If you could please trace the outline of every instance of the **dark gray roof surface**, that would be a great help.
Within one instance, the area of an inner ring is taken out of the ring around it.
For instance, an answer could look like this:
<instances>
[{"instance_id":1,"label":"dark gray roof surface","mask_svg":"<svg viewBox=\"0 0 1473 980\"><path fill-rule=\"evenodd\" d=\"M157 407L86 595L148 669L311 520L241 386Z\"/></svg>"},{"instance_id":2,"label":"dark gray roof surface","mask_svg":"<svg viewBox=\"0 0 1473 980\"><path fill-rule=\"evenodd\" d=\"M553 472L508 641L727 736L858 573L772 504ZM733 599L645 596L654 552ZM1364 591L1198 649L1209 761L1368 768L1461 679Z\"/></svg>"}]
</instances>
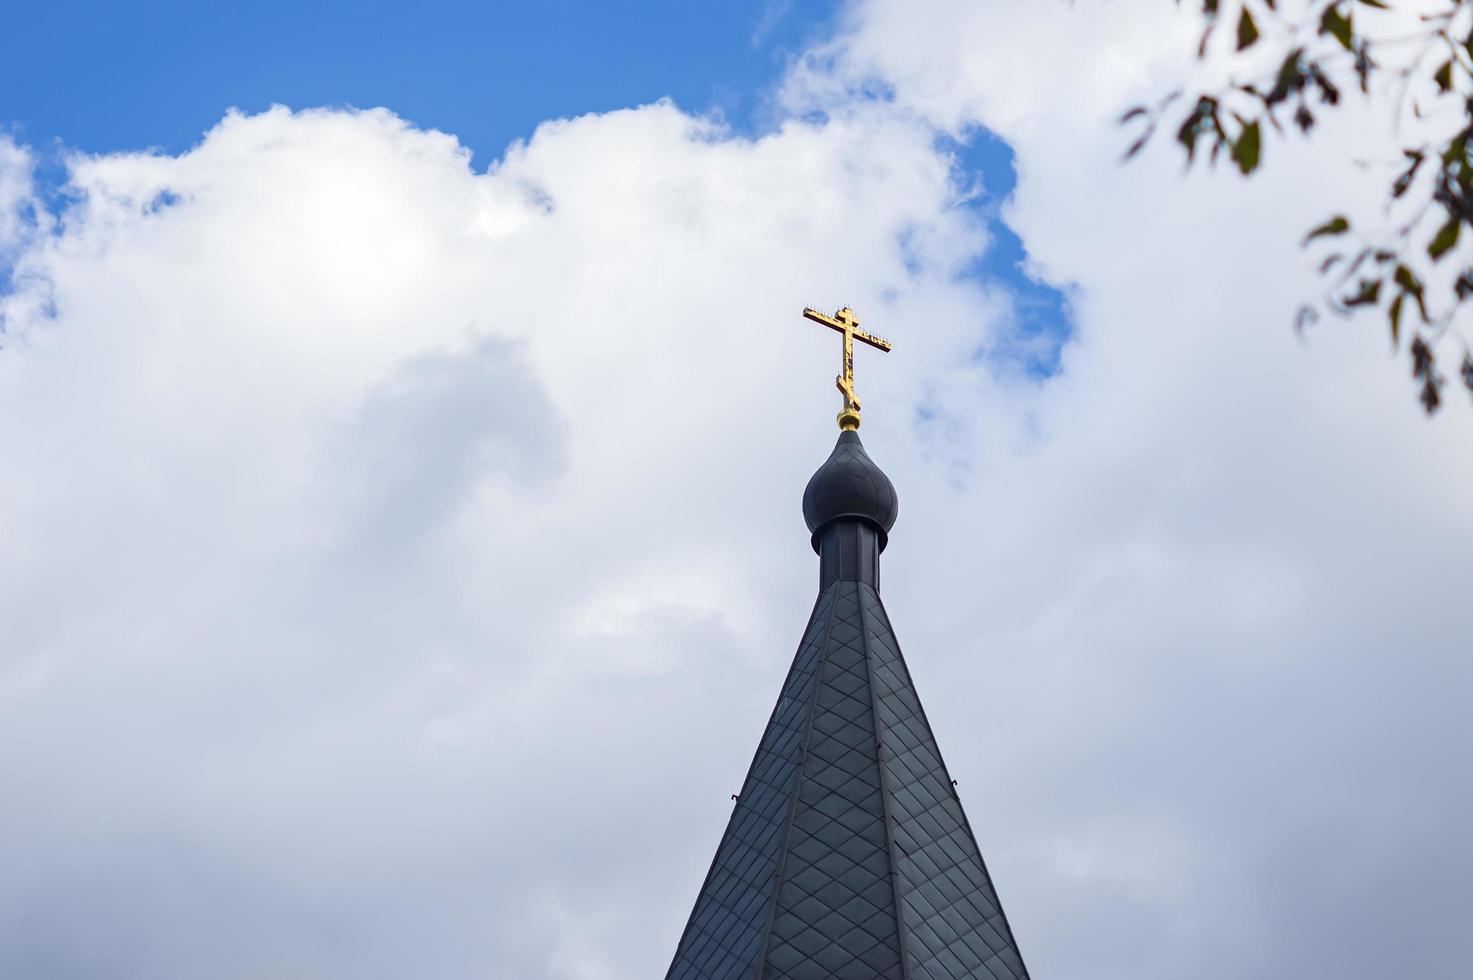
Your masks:
<instances>
[{"instance_id":1,"label":"dark gray roof surface","mask_svg":"<svg viewBox=\"0 0 1473 980\"><path fill-rule=\"evenodd\" d=\"M840 580L822 591L666 979L670 980L1028 980L1023 963L925 717L877 591L867 582Z\"/></svg>"}]
</instances>

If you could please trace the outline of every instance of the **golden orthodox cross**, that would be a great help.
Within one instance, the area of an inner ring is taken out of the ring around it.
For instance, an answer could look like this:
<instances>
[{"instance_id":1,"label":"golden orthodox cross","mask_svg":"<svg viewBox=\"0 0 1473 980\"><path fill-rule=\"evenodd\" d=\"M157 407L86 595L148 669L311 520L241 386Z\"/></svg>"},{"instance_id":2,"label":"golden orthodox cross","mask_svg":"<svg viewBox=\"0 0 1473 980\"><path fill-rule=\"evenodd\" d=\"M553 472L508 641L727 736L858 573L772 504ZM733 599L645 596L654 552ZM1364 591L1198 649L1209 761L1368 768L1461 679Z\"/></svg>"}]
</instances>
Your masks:
<instances>
[{"instance_id":1,"label":"golden orthodox cross","mask_svg":"<svg viewBox=\"0 0 1473 980\"><path fill-rule=\"evenodd\" d=\"M836 379L836 386L844 397L844 406L838 416L839 429L847 431L857 429L860 423L860 401L855 392L853 360L854 343L856 339L886 352L892 349L891 342L859 330L859 318L846 306L830 316L811 308L804 307L803 316L843 333L843 371Z\"/></svg>"}]
</instances>

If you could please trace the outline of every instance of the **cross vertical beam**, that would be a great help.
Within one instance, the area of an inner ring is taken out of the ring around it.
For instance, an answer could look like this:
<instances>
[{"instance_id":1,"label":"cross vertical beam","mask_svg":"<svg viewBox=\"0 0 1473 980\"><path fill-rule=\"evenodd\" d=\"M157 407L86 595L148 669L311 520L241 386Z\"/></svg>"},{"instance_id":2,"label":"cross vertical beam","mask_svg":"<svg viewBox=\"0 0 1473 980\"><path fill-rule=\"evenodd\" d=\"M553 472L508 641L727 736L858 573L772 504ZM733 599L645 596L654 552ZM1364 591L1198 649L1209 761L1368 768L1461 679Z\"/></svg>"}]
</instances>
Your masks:
<instances>
[{"instance_id":1,"label":"cross vertical beam","mask_svg":"<svg viewBox=\"0 0 1473 980\"><path fill-rule=\"evenodd\" d=\"M836 386L843 396L844 405L838 416L839 429L847 431L857 429L860 423L861 404L855 390L853 357L855 339L888 353L893 348L889 341L860 330L858 317L850 307L844 307L831 316L812 308L804 307L803 317L827 326L843 334L842 372L836 378Z\"/></svg>"}]
</instances>

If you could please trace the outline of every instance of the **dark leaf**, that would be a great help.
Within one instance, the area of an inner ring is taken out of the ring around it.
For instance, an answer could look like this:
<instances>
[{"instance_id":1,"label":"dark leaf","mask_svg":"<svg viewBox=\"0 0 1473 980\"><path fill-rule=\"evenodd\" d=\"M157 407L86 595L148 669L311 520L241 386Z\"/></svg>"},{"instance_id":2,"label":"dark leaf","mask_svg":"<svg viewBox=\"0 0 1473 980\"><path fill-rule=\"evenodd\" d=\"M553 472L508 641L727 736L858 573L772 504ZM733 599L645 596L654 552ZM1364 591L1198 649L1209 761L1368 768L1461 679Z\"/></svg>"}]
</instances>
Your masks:
<instances>
[{"instance_id":1,"label":"dark leaf","mask_svg":"<svg viewBox=\"0 0 1473 980\"><path fill-rule=\"evenodd\" d=\"M1304 72L1301 60L1304 49L1300 47L1292 50L1286 56L1279 69L1274 87L1267 97L1269 102L1276 103L1285 100L1291 92L1298 91L1304 85Z\"/></svg>"},{"instance_id":2,"label":"dark leaf","mask_svg":"<svg viewBox=\"0 0 1473 980\"><path fill-rule=\"evenodd\" d=\"M1460 369L1461 376L1464 384L1473 393L1473 355L1465 353Z\"/></svg>"},{"instance_id":3,"label":"dark leaf","mask_svg":"<svg viewBox=\"0 0 1473 980\"><path fill-rule=\"evenodd\" d=\"M1449 92L1452 88L1452 78L1453 64L1451 58L1442 64L1433 75L1434 80L1437 84L1441 92Z\"/></svg>"},{"instance_id":4,"label":"dark leaf","mask_svg":"<svg viewBox=\"0 0 1473 980\"><path fill-rule=\"evenodd\" d=\"M1391 9L1381 0L1360 0L1358 1L1364 5L1378 9L1387 10Z\"/></svg>"},{"instance_id":5,"label":"dark leaf","mask_svg":"<svg viewBox=\"0 0 1473 980\"><path fill-rule=\"evenodd\" d=\"M1391 303L1388 310L1388 316L1393 348L1399 348L1400 319L1405 294L1399 294Z\"/></svg>"},{"instance_id":6,"label":"dark leaf","mask_svg":"<svg viewBox=\"0 0 1473 980\"><path fill-rule=\"evenodd\" d=\"M1337 3L1326 9L1321 19L1319 31L1322 35L1328 33L1336 38L1346 50L1353 50L1353 32L1350 18L1341 12Z\"/></svg>"},{"instance_id":7,"label":"dark leaf","mask_svg":"<svg viewBox=\"0 0 1473 980\"><path fill-rule=\"evenodd\" d=\"M1413 378L1421 378L1429 372L1435 370L1435 357L1431 349L1422 337L1416 337L1413 342L1410 351L1413 363Z\"/></svg>"},{"instance_id":8,"label":"dark leaf","mask_svg":"<svg viewBox=\"0 0 1473 980\"><path fill-rule=\"evenodd\" d=\"M1458 277L1454 285L1455 295L1460 302L1466 300L1473 295L1473 269L1466 269Z\"/></svg>"},{"instance_id":9,"label":"dark leaf","mask_svg":"<svg viewBox=\"0 0 1473 980\"><path fill-rule=\"evenodd\" d=\"M1440 406L1440 390L1441 378L1434 373L1424 379L1419 396L1419 399L1428 415L1434 414Z\"/></svg>"},{"instance_id":10,"label":"dark leaf","mask_svg":"<svg viewBox=\"0 0 1473 980\"><path fill-rule=\"evenodd\" d=\"M1348 307L1375 305L1379 299L1379 294L1382 282L1379 278L1372 280L1361 280L1356 293L1343 299L1343 304Z\"/></svg>"},{"instance_id":11,"label":"dark leaf","mask_svg":"<svg viewBox=\"0 0 1473 980\"><path fill-rule=\"evenodd\" d=\"M1324 275L1335 265L1345 258L1341 253L1332 253L1323 260L1320 265L1318 270L1319 274Z\"/></svg>"},{"instance_id":12,"label":"dark leaf","mask_svg":"<svg viewBox=\"0 0 1473 980\"><path fill-rule=\"evenodd\" d=\"M1217 101L1209 96L1204 96L1199 99L1197 106L1187 116L1177 133L1177 141L1182 144L1186 151L1189 165L1193 161L1197 139L1200 133L1210 122L1213 128L1217 128L1216 117Z\"/></svg>"},{"instance_id":13,"label":"dark leaf","mask_svg":"<svg viewBox=\"0 0 1473 980\"><path fill-rule=\"evenodd\" d=\"M1441 258L1445 253L1456 245L1461 225L1461 218L1454 216L1446 221L1437 232L1430 242L1427 248L1428 255L1435 261Z\"/></svg>"},{"instance_id":14,"label":"dark leaf","mask_svg":"<svg viewBox=\"0 0 1473 980\"><path fill-rule=\"evenodd\" d=\"M1470 133L1465 130L1451 140L1442 155L1444 165L1451 165L1455 163L1467 163L1467 146Z\"/></svg>"},{"instance_id":15,"label":"dark leaf","mask_svg":"<svg viewBox=\"0 0 1473 980\"><path fill-rule=\"evenodd\" d=\"M1424 323L1429 320L1422 283L1412 270L1404 264L1397 264L1393 277L1395 283L1404 293L1412 295L1418 305L1420 316Z\"/></svg>"},{"instance_id":16,"label":"dark leaf","mask_svg":"<svg viewBox=\"0 0 1473 980\"><path fill-rule=\"evenodd\" d=\"M1154 131L1153 129L1149 129L1128 147L1123 155L1122 160L1129 160L1139 153L1148 142Z\"/></svg>"},{"instance_id":17,"label":"dark leaf","mask_svg":"<svg viewBox=\"0 0 1473 980\"><path fill-rule=\"evenodd\" d=\"M1192 162L1195 152L1195 145L1197 133L1196 127L1190 122L1180 128L1177 135L1177 140L1182 144L1186 151L1188 164Z\"/></svg>"},{"instance_id":18,"label":"dark leaf","mask_svg":"<svg viewBox=\"0 0 1473 980\"><path fill-rule=\"evenodd\" d=\"M1302 244L1306 245L1315 238L1326 236L1341 235L1348 231L1350 227L1349 219L1342 215L1337 215L1323 224L1311 230L1304 239Z\"/></svg>"},{"instance_id":19,"label":"dark leaf","mask_svg":"<svg viewBox=\"0 0 1473 980\"><path fill-rule=\"evenodd\" d=\"M1340 94L1338 88L1316 64L1311 68L1309 76L1321 92L1321 101L1332 106L1338 104Z\"/></svg>"},{"instance_id":20,"label":"dark leaf","mask_svg":"<svg viewBox=\"0 0 1473 980\"><path fill-rule=\"evenodd\" d=\"M1303 133L1308 133L1315 123L1315 119L1312 113L1302 102L1297 108L1294 114L1294 121Z\"/></svg>"},{"instance_id":21,"label":"dark leaf","mask_svg":"<svg viewBox=\"0 0 1473 980\"><path fill-rule=\"evenodd\" d=\"M1118 121L1118 124L1124 124L1139 116L1145 115L1148 111L1147 106L1139 105L1130 109L1123 114Z\"/></svg>"},{"instance_id":22,"label":"dark leaf","mask_svg":"<svg viewBox=\"0 0 1473 980\"><path fill-rule=\"evenodd\" d=\"M1428 414L1434 413L1440 405L1440 388L1443 379L1436 373L1434 352L1420 336L1413 340L1410 351L1413 364L1412 372L1413 378L1422 382L1419 398Z\"/></svg>"},{"instance_id":23,"label":"dark leaf","mask_svg":"<svg viewBox=\"0 0 1473 980\"><path fill-rule=\"evenodd\" d=\"M1418 150L1404 150L1403 152L1412 161L1407 169L1397 177L1392 186L1392 193L1394 198L1399 198L1404 195L1414 179L1425 158L1423 152Z\"/></svg>"},{"instance_id":24,"label":"dark leaf","mask_svg":"<svg viewBox=\"0 0 1473 980\"><path fill-rule=\"evenodd\" d=\"M1245 176L1252 173L1259 165L1261 144L1261 132L1259 123L1255 121L1243 126L1238 139L1233 145L1232 155L1241 173Z\"/></svg>"},{"instance_id":25,"label":"dark leaf","mask_svg":"<svg viewBox=\"0 0 1473 980\"><path fill-rule=\"evenodd\" d=\"M1244 7L1241 12L1237 27L1237 50L1242 51L1256 42L1259 37L1259 32L1252 14Z\"/></svg>"}]
</instances>

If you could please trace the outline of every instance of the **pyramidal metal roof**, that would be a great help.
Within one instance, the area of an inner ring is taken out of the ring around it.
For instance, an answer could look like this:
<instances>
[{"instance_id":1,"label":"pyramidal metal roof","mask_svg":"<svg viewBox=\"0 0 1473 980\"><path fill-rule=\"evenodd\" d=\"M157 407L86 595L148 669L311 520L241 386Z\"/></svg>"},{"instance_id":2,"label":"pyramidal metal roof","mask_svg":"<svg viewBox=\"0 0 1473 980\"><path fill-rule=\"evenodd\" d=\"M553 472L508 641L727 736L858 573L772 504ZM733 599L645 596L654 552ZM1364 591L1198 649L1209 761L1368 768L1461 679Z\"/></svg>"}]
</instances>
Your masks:
<instances>
[{"instance_id":1,"label":"pyramidal metal roof","mask_svg":"<svg viewBox=\"0 0 1473 980\"><path fill-rule=\"evenodd\" d=\"M667 975L669 980L1023 980L1029 977L942 758L878 593L878 553L884 546L881 508L894 520L893 500L875 500L877 519L867 518L863 499L814 533L821 558L821 592ZM856 479L856 468L874 467L853 432L847 434L811 483L881 483Z\"/></svg>"}]
</instances>

